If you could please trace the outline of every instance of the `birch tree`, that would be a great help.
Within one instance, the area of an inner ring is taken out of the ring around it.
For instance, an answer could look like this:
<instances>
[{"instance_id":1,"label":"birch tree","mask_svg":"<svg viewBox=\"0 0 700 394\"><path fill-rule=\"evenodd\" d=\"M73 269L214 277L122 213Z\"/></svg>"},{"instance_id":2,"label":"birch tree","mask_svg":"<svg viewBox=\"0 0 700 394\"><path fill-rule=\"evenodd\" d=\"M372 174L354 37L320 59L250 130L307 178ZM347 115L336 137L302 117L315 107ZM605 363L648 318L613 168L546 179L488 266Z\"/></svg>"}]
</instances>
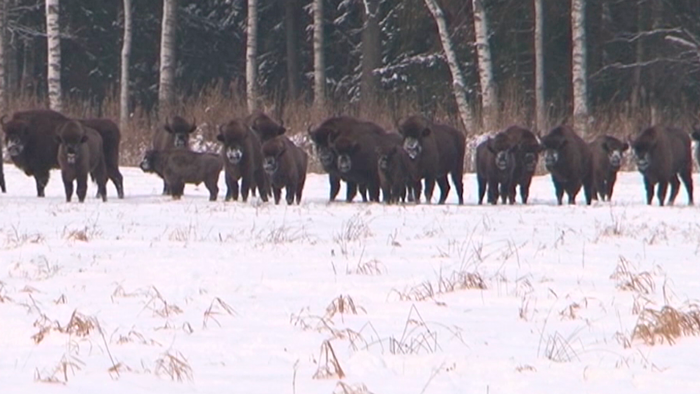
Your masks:
<instances>
[{"instance_id":1,"label":"birch tree","mask_svg":"<svg viewBox=\"0 0 700 394\"><path fill-rule=\"evenodd\" d=\"M121 130L125 129L128 123L129 113L129 68L131 51L132 27L131 0L123 0L124 14L124 25L123 40L121 54L120 98L120 117L119 121Z\"/></svg>"},{"instance_id":2,"label":"birch tree","mask_svg":"<svg viewBox=\"0 0 700 394\"><path fill-rule=\"evenodd\" d=\"M177 16L177 0L163 0L163 11L160 50L160 69L159 92L158 96L159 104L159 115L162 116L169 112L174 102L174 74L176 63L175 45Z\"/></svg>"},{"instance_id":3,"label":"birch tree","mask_svg":"<svg viewBox=\"0 0 700 394\"><path fill-rule=\"evenodd\" d=\"M471 111L469 107L465 91L466 87L463 77L459 68L456 55L453 49L449 32L445 20L443 12L435 0L424 0L427 6L436 22L443 49L445 53L453 82L453 90L457 104L461 120L466 130L469 130L473 124L473 119Z\"/></svg>"},{"instance_id":4,"label":"birch tree","mask_svg":"<svg viewBox=\"0 0 700 394\"><path fill-rule=\"evenodd\" d=\"M256 109L257 103L257 29L258 22L257 13L257 0L248 0L247 33L246 62L246 90L248 111L251 113Z\"/></svg>"},{"instance_id":5,"label":"birch tree","mask_svg":"<svg viewBox=\"0 0 700 394\"><path fill-rule=\"evenodd\" d=\"M300 94L300 77L299 44L299 35L300 17L299 12L301 8L299 4L298 0L285 0L285 13L286 61L288 92L289 98L293 100L298 98Z\"/></svg>"},{"instance_id":6,"label":"birch tree","mask_svg":"<svg viewBox=\"0 0 700 394\"><path fill-rule=\"evenodd\" d=\"M61 59L60 36L59 13L59 0L45 0L46 14L46 24L47 46L48 50L47 57L47 63L48 67L47 74L47 79L49 102L50 108L56 111L62 111L61 74Z\"/></svg>"},{"instance_id":7,"label":"birch tree","mask_svg":"<svg viewBox=\"0 0 700 394\"><path fill-rule=\"evenodd\" d=\"M6 57L6 15L7 11L6 2L4 1L0 3L0 114L5 114L7 102L7 86L5 82L6 77L5 73Z\"/></svg>"},{"instance_id":8,"label":"birch tree","mask_svg":"<svg viewBox=\"0 0 700 394\"><path fill-rule=\"evenodd\" d=\"M472 0L474 19L475 41L477 52L478 66L480 81L481 93L482 111L486 121L485 126L490 127L496 116L497 106L497 100L493 75L493 69L491 53L491 48L489 42L489 28L487 16L481 0Z\"/></svg>"},{"instance_id":9,"label":"birch tree","mask_svg":"<svg viewBox=\"0 0 700 394\"><path fill-rule=\"evenodd\" d=\"M360 90L363 109L372 108L377 94L377 77L374 71L381 66L382 61L381 56L381 43L379 19L379 0L363 0L362 4L364 24L362 32L362 42L361 83Z\"/></svg>"},{"instance_id":10,"label":"birch tree","mask_svg":"<svg viewBox=\"0 0 700 394\"><path fill-rule=\"evenodd\" d=\"M584 136L587 134L587 128L589 112L587 100L586 50L585 19L585 0L571 0L571 13L572 49L572 73L573 95L573 106L574 126L576 130Z\"/></svg>"},{"instance_id":11,"label":"birch tree","mask_svg":"<svg viewBox=\"0 0 700 394\"><path fill-rule=\"evenodd\" d=\"M313 0L313 40L314 62L314 106L319 109L325 107L325 85L326 81L324 51L323 50L324 45L323 30L323 0Z\"/></svg>"},{"instance_id":12,"label":"birch tree","mask_svg":"<svg viewBox=\"0 0 700 394\"><path fill-rule=\"evenodd\" d=\"M547 126L546 123L546 117L544 76L543 27L544 25L542 4L543 0L534 0L535 16L534 42L535 58L535 88L536 110L536 130L543 132Z\"/></svg>"}]
</instances>

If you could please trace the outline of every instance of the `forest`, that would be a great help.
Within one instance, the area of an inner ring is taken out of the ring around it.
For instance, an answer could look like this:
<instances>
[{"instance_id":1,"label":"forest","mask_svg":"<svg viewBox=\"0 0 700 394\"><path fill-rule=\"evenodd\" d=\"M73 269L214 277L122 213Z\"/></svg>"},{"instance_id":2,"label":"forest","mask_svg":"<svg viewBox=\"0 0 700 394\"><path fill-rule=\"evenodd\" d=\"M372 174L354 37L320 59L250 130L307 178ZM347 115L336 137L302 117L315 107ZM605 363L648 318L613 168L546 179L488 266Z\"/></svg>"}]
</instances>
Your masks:
<instances>
[{"instance_id":1,"label":"forest","mask_svg":"<svg viewBox=\"0 0 700 394\"><path fill-rule=\"evenodd\" d=\"M0 53L0 103L3 115L28 108L51 107L72 116L96 116L120 119L123 136L124 161L130 164L158 125L174 113L197 120L204 140L210 140L218 124L259 108L300 134L329 115L346 114L367 118L391 129L399 118L416 113L457 126L471 138L515 123L541 132L561 122L576 124L577 130L588 138L601 132L626 136L651 123L664 122L686 127L697 121L700 85L700 0L247 0L121 0L5 0L0 7L2 43Z\"/></svg>"}]
</instances>

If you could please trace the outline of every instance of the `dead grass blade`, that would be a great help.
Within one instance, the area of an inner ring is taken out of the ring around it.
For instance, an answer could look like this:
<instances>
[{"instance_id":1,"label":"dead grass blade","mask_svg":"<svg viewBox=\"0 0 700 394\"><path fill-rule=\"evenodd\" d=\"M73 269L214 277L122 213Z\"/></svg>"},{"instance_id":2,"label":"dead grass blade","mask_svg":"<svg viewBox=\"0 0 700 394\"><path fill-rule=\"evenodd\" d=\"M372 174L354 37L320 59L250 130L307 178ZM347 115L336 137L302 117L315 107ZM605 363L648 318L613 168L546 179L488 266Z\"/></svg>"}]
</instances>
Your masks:
<instances>
[{"instance_id":1,"label":"dead grass blade","mask_svg":"<svg viewBox=\"0 0 700 394\"><path fill-rule=\"evenodd\" d=\"M651 274L647 272L634 273L630 268L630 264L628 260L620 255L618 264L615 270L611 275L610 278L617 281L617 288L624 291L634 291L640 294L647 295L652 294L655 289L655 283Z\"/></svg>"},{"instance_id":2,"label":"dead grass blade","mask_svg":"<svg viewBox=\"0 0 700 394\"><path fill-rule=\"evenodd\" d=\"M314 379L328 379L332 378L343 379L345 374L340 365L333 348L329 340L324 340L321 346L317 370L312 377Z\"/></svg>"},{"instance_id":3,"label":"dead grass blade","mask_svg":"<svg viewBox=\"0 0 700 394\"><path fill-rule=\"evenodd\" d=\"M367 387L366 385L361 383L352 385L347 384L341 381L337 382L333 394L373 394Z\"/></svg>"},{"instance_id":4,"label":"dead grass blade","mask_svg":"<svg viewBox=\"0 0 700 394\"><path fill-rule=\"evenodd\" d=\"M203 323L203 328L207 328L209 326L207 324L210 319L214 321L220 328L221 325L215 316L217 315L221 315L225 313L229 315L237 315L236 311L228 304L218 297L215 297L210 304L209 308L204 312Z\"/></svg>"},{"instance_id":5,"label":"dead grass blade","mask_svg":"<svg viewBox=\"0 0 700 394\"><path fill-rule=\"evenodd\" d=\"M193 377L193 372L187 360L182 353L178 352L171 353L170 351L166 351L156 360L154 372L157 376L166 375L170 377L174 381L176 380L180 382L186 379L192 381Z\"/></svg>"},{"instance_id":6,"label":"dead grass blade","mask_svg":"<svg viewBox=\"0 0 700 394\"><path fill-rule=\"evenodd\" d=\"M667 305L658 310L646 308L641 312L639 316L630 338L631 341L638 339L651 346L666 343L670 345L675 344L676 340L683 336L695 336L700 335L700 310L696 304L690 304L684 312Z\"/></svg>"},{"instance_id":7,"label":"dead grass blade","mask_svg":"<svg viewBox=\"0 0 700 394\"><path fill-rule=\"evenodd\" d=\"M340 314L342 319L343 314L352 314L356 315L360 311L366 313L366 309L361 306L357 306L352 298L348 295L342 295L342 294L337 297L331 301L331 303L327 306L326 311L324 318L329 320L333 318L336 314Z\"/></svg>"}]
</instances>

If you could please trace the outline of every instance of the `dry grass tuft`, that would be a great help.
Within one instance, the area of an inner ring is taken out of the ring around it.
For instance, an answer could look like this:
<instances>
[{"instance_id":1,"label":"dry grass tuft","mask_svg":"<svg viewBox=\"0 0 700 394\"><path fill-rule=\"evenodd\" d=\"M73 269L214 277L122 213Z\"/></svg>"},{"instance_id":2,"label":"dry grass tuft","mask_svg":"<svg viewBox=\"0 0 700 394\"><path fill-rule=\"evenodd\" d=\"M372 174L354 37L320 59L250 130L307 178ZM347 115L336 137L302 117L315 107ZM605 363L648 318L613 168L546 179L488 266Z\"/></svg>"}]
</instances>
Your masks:
<instances>
[{"instance_id":1,"label":"dry grass tuft","mask_svg":"<svg viewBox=\"0 0 700 394\"><path fill-rule=\"evenodd\" d=\"M155 286L151 286L152 291L152 295L151 299L147 302L143 309L143 310L147 309L152 310L153 316L157 316L165 318L169 318L171 315L175 315L183 313L182 309L176 305L168 303L162 296L161 294Z\"/></svg>"},{"instance_id":2,"label":"dry grass tuft","mask_svg":"<svg viewBox=\"0 0 700 394\"><path fill-rule=\"evenodd\" d=\"M658 310L646 308L641 312L631 335L631 341L637 339L642 340L645 344L653 346L653 345L667 343L672 346L677 339L683 336L695 336L700 335L700 308L695 304L691 304L682 311L667 305Z\"/></svg>"},{"instance_id":3,"label":"dry grass tuft","mask_svg":"<svg viewBox=\"0 0 700 394\"><path fill-rule=\"evenodd\" d=\"M435 290L431 282L425 281L415 286L407 288L402 291L396 289L392 289L389 294L390 295L395 293L400 301L423 301L427 299L433 299L436 294Z\"/></svg>"},{"instance_id":4,"label":"dry grass tuft","mask_svg":"<svg viewBox=\"0 0 700 394\"><path fill-rule=\"evenodd\" d=\"M655 283L650 273L645 271L640 273L635 273L630 270L630 262L620 255L618 266L617 264L615 271L611 274L610 278L617 281L617 288L624 291L634 291L640 294L647 295L652 294L655 289Z\"/></svg>"},{"instance_id":5,"label":"dry grass tuft","mask_svg":"<svg viewBox=\"0 0 700 394\"><path fill-rule=\"evenodd\" d=\"M184 379L192 381L193 377L193 372L186 358L179 352L171 353L170 351L166 351L156 360L154 373L158 376L165 375L169 376L172 380L176 380L180 382Z\"/></svg>"},{"instance_id":6,"label":"dry grass tuft","mask_svg":"<svg viewBox=\"0 0 700 394\"><path fill-rule=\"evenodd\" d=\"M432 299L437 295L449 293L462 290L475 289L486 290L487 286L480 274L476 272L469 272L462 270L454 271L446 277L440 273L435 285L429 281L423 282L415 286L407 288L402 291L394 289L390 291L389 295L395 294L400 301L423 301L427 299Z\"/></svg>"},{"instance_id":7,"label":"dry grass tuft","mask_svg":"<svg viewBox=\"0 0 700 394\"><path fill-rule=\"evenodd\" d=\"M64 227L63 232L63 236L66 240L73 241L88 242L92 239L96 238L102 234L101 230L98 229L96 225L92 225L88 226L87 225L81 228L75 229L69 229L66 227Z\"/></svg>"},{"instance_id":8,"label":"dry grass tuft","mask_svg":"<svg viewBox=\"0 0 700 394\"><path fill-rule=\"evenodd\" d=\"M334 388L333 394L373 394L367 387L365 384L358 384L350 385L340 381L336 385L335 390Z\"/></svg>"},{"instance_id":9,"label":"dry grass tuft","mask_svg":"<svg viewBox=\"0 0 700 394\"><path fill-rule=\"evenodd\" d=\"M96 318L84 315L74 310L68 323L64 329L60 330L61 332L80 337L85 337L90 335L90 333L98 327L98 323Z\"/></svg>"},{"instance_id":10,"label":"dry grass tuft","mask_svg":"<svg viewBox=\"0 0 700 394\"><path fill-rule=\"evenodd\" d=\"M21 232L15 225L11 226L11 231L8 231L5 241L5 245L7 249L11 249L18 248L28 243L31 244L37 244L45 242L45 235L38 233L31 233Z\"/></svg>"},{"instance_id":11,"label":"dry grass tuft","mask_svg":"<svg viewBox=\"0 0 700 394\"><path fill-rule=\"evenodd\" d=\"M437 332L430 329L415 306L416 305L412 305L406 320L402 334L398 339L393 336L389 338L389 349L390 353L395 355L400 354L404 355L425 353L429 354L434 353L440 349L437 339Z\"/></svg>"},{"instance_id":12,"label":"dry grass tuft","mask_svg":"<svg viewBox=\"0 0 700 394\"><path fill-rule=\"evenodd\" d=\"M225 313L229 315L237 315L236 311L228 304L218 297L215 297L212 301L208 309L204 312L203 323L203 328L208 328L208 322L211 318L220 328L222 326L215 317L217 315L221 315Z\"/></svg>"},{"instance_id":13,"label":"dry grass tuft","mask_svg":"<svg viewBox=\"0 0 700 394\"><path fill-rule=\"evenodd\" d=\"M0 281L0 303L11 302L14 300L5 294L7 294L6 284L4 282Z\"/></svg>"},{"instance_id":14,"label":"dry grass tuft","mask_svg":"<svg viewBox=\"0 0 700 394\"><path fill-rule=\"evenodd\" d=\"M578 359L578 356L567 339L557 332L552 335L549 335L544 351L545 358L555 362L571 362L574 358Z\"/></svg>"},{"instance_id":15,"label":"dry grass tuft","mask_svg":"<svg viewBox=\"0 0 700 394\"><path fill-rule=\"evenodd\" d=\"M321 346L317 370L312 377L314 379L328 379L333 378L342 379L346 376L337 358L334 350L329 340L324 340Z\"/></svg>"},{"instance_id":16,"label":"dry grass tuft","mask_svg":"<svg viewBox=\"0 0 700 394\"><path fill-rule=\"evenodd\" d=\"M365 262L359 261L356 267L351 269L346 267L346 274L363 275L371 275L375 276L377 275L381 275L387 272L386 267L379 261L375 259L370 260Z\"/></svg>"},{"instance_id":17,"label":"dry grass tuft","mask_svg":"<svg viewBox=\"0 0 700 394\"><path fill-rule=\"evenodd\" d=\"M75 375L75 372L81 370L85 363L77 357L64 354L57 364L51 372L42 374L38 369L36 369L34 378L36 382L59 384L67 384L68 380L69 372Z\"/></svg>"},{"instance_id":18,"label":"dry grass tuft","mask_svg":"<svg viewBox=\"0 0 700 394\"><path fill-rule=\"evenodd\" d=\"M347 220L343 222L341 229L333 238L334 242L338 245L343 256L348 256L350 243L360 241L370 237L373 235L368 223L361 217L361 213L357 213Z\"/></svg>"},{"instance_id":19,"label":"dry grass tuft","mask_svg":"<svg viewBox=\"0 0 700 394\"><path fill-rule=\"evenodd\" d=\"M559 312L559 314L562 320L574 320L578 318L577 313L577 312L581 307L580 303L573 302L565 308Z\"/></svg>"},{"instance_id":20,"label":"dry grass tuft","mask_svg":"<svg viewBox=\"0 0 700 394\"><path fill-rule=\"evenodd\" d=\"M348 295L342 295L342 294L337 297L331 301L331 302L326 308L326 313L324 318L329 320L333 318L336 314L340 314L342 319L343 314L358 314L358 310L366 313L366 309L361 306L357 306L352 298Z\"/></svg>"},{"instance_id":21,"label":"dry grass tuft","mask_svg":"<svg viewBox=\"0 0 700 394\"><path fill-rule=\"evenodd\" d=\"M536 372L537 370L534 366L528 365L519 365L516 369L517 372Z\"/></svg>"},{"instance_id":22,"label":"dry grass tuft","mask_svg":"<svg viewBox=\"0 0 700 394\"><path fill-rule=\"evenodd\" d=\"M148 339L140 333L133 330L130 330L126 335L120 334L118 339L115 342L118 344L134 343L138 343L143 345L156 346L162 346L162 344L152 339Z\"/></svg>"}]
</instances>

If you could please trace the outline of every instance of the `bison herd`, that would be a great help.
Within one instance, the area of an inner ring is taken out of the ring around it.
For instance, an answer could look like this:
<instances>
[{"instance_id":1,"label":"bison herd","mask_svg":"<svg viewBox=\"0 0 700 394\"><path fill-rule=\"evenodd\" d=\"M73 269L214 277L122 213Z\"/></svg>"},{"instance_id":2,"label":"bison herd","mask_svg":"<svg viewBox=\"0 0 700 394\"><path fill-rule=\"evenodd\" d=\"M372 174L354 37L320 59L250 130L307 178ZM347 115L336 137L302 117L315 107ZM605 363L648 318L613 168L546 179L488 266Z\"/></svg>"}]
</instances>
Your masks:
<instances>
[{"instance_id":1,"label":"bison herd","mask_svg":"<svg viewBox=\"0 0 700 394\"><path fill-rule=\"evenodd\" d=\"M540 155L551 178L557 202L560 206L566 193L568 204L574 204L582 187L587 205L594 200L610 201L625 152L631 150L638 170L643 176L647 205L652 203L655 191L659 205L674 203L683 182L687 192L689 205L693 203L691 138L700 141L700 127L690 134L678 128L661 126L648 127L626 141L603 134L588 143L569 126L560 125L541 136L526 128L513 125L488 137L476 146L475 162L479 205L486 196L488 204L515 203L518 190L522 204L527 204L530 186ZM438 204L444 204L451 190L450 178L459 203L463 204L463 176L467 142L464 133L448 125L437 123L417 114L397 122L395 131L388 131L372 122L349 116L334 116L309 129L308 134L323 169L328 175L331 202L336 199L343 181L346 185L346 202L352 202L358 193L364 201L396 203L431 201L436 183L440 190ZM271 198L279 205L284 188L286 204L301 203L309 159L308 154L287 136L285 127L262 112L256 112L244 118L234 119L219 126L216 139L221 148L219 153L194 152L190 147L191 136L197 128L196 123L176 115L155 132L151 146L144 155L139 167L145 172L157 174L163 180L163 193L177 200L183 196L185 184L205 184L212 202L217 199L220 172L224 171L226 190L225 199L246 201L251 194L266 202ZM51 169L60 169L67 202L71 201L74 189L80 203L86 198L88 175L97 185L97 196L106 202L108 179L113 183L119 198L124 198L123 179L119 169L120 130L110 119L72 119L52 110L27 110L0 118L6 148L12 162L27 175L34 177L38 196L43 197ZM0 191L6 191L0 149ZM700 149L694 154L700 164Z\"/></svg>"}]
</instances>

